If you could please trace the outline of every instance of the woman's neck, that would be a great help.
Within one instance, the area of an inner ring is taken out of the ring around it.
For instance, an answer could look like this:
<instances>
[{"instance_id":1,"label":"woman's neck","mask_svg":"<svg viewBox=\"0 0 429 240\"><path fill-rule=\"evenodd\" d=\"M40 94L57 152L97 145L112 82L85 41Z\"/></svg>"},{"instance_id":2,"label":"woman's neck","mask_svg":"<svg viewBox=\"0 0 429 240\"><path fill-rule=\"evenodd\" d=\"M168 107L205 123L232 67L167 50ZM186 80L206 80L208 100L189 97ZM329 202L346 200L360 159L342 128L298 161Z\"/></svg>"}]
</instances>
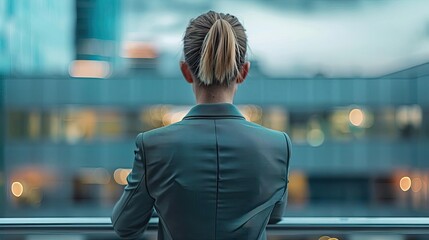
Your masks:
<instances>
[{"instance_id":1,"label":"woman's neck","mask_svg":"<svg viewBox=\"0 0 429 240\"><path fill-rule=\"evenodd\" d=\"M196 98L197 104L212 103L233 103L233 97L231 96L220 96L216 94L212 94L208 93L210 94L205 94L197 95Z\"/></svg>"},{"instance_id":2,"label":"woman's neck","mask_svg":"<svg viewBox=\"0 0 429 240\"><path fill-rule=\"evenodd\" d=\"M235 93L234 89L230 88L231 86L227 88L222 87L216 88L218 87L212 87L208 88L199 86L194 89L196 98L197 104L212 103L233 103L234 93Z\"/></svg>"}]
</instances>

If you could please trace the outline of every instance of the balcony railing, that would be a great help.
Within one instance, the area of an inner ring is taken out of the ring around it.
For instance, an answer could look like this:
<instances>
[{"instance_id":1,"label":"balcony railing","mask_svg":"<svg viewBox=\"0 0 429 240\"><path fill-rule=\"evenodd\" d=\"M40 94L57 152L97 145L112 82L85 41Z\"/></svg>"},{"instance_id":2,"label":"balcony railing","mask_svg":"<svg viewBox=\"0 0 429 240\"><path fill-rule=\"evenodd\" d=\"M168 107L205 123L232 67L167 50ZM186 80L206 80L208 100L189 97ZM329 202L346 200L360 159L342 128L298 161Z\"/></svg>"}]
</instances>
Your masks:
<instances>
[{"instance_id":1,"label":"balcony railing","mask_svg":"<svg viewBox=\"0 0 429 240\"><path fill-rule=\"evenodd\" d=\"M284 218L280 223L267 226L268 233L279 235L291 235L302 234L309 235L332 234L340 234L344 235L355 234L373 234L424 235L429 234L429 218L344 218L322 217L292 217L290 218ZM2 235L52 234L114 234L110 219L106 217L86 218L0 218L0 240ZM147 231L154 233L157 229L158 218L151 218Z\"/></svg>"}]
</instances>

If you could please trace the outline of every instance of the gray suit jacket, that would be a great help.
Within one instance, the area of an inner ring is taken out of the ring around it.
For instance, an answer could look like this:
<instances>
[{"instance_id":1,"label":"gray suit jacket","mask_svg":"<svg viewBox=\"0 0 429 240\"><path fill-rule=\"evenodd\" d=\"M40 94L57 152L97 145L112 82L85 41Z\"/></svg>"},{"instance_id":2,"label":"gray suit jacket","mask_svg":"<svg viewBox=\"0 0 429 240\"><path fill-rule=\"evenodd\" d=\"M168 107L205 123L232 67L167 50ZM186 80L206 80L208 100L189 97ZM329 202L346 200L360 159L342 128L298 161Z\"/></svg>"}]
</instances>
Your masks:
<instances>
[{"instance_id":1,"label":"gray suit jacket","mask_svg":"<svg viewBox=\"0 0 429 240\"><path fill-rule=\"evenodd\" d=\"M158 239L190 240L195 239L266 239L265 228L268 222L274 223L280 220L286 203L289 166L291 151L291 144L289 138L285 133L268 129L256 124L246 121L234 105L225 103L218 104L199 104L192 108L182 121L168 126L139 134L136 139L135 161L123 194L113 210L112 221L115 230L122 238L136 238L145 230L154 208L159 216Z\"/></svg>"}]
</instances>

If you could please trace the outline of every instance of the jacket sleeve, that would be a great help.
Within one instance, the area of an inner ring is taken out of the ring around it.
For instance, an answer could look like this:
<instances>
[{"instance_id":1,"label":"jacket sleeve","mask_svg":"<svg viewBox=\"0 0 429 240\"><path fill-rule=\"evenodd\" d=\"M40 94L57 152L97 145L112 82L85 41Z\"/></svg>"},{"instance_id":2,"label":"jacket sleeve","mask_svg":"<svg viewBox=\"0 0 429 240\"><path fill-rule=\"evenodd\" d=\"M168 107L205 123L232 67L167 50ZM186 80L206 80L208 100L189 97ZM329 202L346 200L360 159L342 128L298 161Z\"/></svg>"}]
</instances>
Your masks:
<instances>
[{"instance_id":1,"label":"jacket sleeve","mask_svg":"<svg viewBox=\"0 0 429 240\"><path fill-rule=\"evenodd\" d=\"M122 238L136 238L143 233L147 226L153 211L154 199L149 194L145 179L145 159L143 139L143 133L140 133L136 138L135 144L136 148L134 151L135 156L132 170L127 179L128 184L127 184L121 197L114 207L111 219L115 232Z\"/></svg>"},{"instance_id":2,"label":"jacket sleeve","mask_svg":"<svg viewBox=\"0 0 429 240\"><path fill-rule=\"evenodd\" d=\"M289 137L286 133L283 133L286 140L287 149L287 153L286 160L287 160L286 165L286 171L287 185L285 186L285 190L282 198L281 201L277 202L274 207L272 212L268 223L270 224L274 224L280 222L282 219L284 208L286 207L288 194L289 173L289 164L291 156L291 141Z\"/></svg>"}]
</instances>

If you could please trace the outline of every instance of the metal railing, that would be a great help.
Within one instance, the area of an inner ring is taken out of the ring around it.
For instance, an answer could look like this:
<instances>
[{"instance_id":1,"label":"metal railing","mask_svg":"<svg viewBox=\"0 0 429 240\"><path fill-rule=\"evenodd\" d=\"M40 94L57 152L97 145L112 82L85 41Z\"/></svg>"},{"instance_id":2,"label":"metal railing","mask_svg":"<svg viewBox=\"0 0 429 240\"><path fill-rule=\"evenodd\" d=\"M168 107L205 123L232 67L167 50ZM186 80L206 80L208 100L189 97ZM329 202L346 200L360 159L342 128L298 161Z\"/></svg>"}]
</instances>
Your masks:
<instances>
[{"instance_id":1,"label":"metal railing","mask_svg":"<svg viewBox=\"0 0 429 240\"><path fill-rule=\"evenodd\" d=\"M280 223L267 226L267 231L284 235L299 234L366 234L370 233L379 234L399 234L403 235L410 234L429 234L429 218L353 218L313 217L292 217L290 218L284 218ZM0 235L10 235L17 234L21 235L30 234L113 234L113 229L110 219L106 217L86 218L0 218ZM155 232L157 229L158 218L151 218L147 231Z\"/></svg>"}]
</instances>

